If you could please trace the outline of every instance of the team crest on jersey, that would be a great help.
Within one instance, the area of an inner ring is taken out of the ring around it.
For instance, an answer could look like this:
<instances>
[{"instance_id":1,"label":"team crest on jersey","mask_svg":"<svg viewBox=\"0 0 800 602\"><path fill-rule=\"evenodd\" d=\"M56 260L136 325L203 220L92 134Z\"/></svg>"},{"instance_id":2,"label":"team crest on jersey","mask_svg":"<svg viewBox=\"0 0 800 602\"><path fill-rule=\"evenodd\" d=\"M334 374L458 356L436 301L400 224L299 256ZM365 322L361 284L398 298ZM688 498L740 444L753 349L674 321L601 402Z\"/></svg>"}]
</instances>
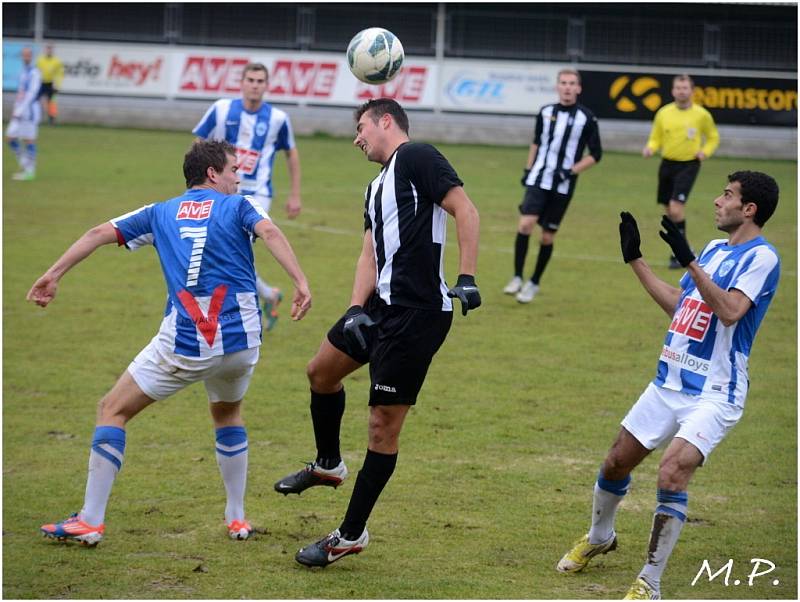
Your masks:
<instances>
[{"instance_id":1,"label":"team crest on jersey","mask_svg":"<svg viewBox=\"0 0 800 602\"><path fill-rule=\"evenodd\" d=\"M669 331L677 334L686 336L691 339L699 342L703 341L710 327L713 315L713 310L701 299L697 299L688 297L684 299L680 308L676 313L670 326Z\"/></svg>"},{"instance_id":2,"label":"team crest on jersey","mask_svg":"<svg viewBox=\"0 0 800 602\"><path fill-rule=\"evenodd\" d=\"M210 216L213 203L213 198L208 200L200 201L181 201L176 217L176 220L205 220Z\"/></svg>"},{"instance_id":3,"label":"team crest on jersey","mask_svg":"<svg viewBox=\"0 0 800 602\"><path fill-rule=\"evenodd\" d=\"M718 270L719 276L722 277L726 276L735 265L735 260L729 259L722 262Z\"/></svg>"},{"instance_id":4,"label":"team crest on jersey","mask_svg":"<svg viewBox=\"0 0 800 602\"><path fill-rule=\"evenodd\" d=\"M255 131L255 132L257 136L263 136L266 134L267 130L267 126L266 122L260 121L256 124Z\"/></svg>"}]
</instances>

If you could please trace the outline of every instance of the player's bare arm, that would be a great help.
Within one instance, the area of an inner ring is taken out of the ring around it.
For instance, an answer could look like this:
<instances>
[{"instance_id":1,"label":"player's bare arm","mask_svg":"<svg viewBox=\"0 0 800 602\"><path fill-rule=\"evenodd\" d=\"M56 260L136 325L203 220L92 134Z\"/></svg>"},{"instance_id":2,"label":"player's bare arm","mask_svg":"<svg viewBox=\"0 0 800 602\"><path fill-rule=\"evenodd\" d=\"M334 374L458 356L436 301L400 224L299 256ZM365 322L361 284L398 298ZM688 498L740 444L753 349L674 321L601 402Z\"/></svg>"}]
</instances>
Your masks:
<instances>
[{"instance_id":1,"label":"player's bare arm","mask_svg":"<svg viewBox=\"0 0 800 602\"><path fill-rule=\"evenodd\" d=\"M375 264L372 236L370 230L367 230L364 235L362 251L357 261L352 294L350 304L351 306L358 305L363 306L375 289L375 283L377 279L377 268Z\"/></svg>"},{"instance_id":2,"label":"player's bare arm","mask_svg":"<svg viewBox=\"0 0 800 602\"><path fill-rule=\"evenodd\" d=\"M529 149L529 153L526 164L525 169L531 169L536 157L538 150L539 145L535 144L531 144Z\"/></svg>"},{"instance_id":3,"label":"player's bare arm","mask_svg":"<svg viewBox=\"0 0 800 602\"><path fill-rule=\"evenodd\" d=\"M650 267L641 257L629 262L629 264L638 278L642 285L651 297L665 312L669 317L673 316L681 295L681 289L672 286L660 279L655 275Z\"/></svg>"},{"instance_id":4,"label":"player's bare arm","mask_svg":"<svg viewBox=\"0 0 800 602\"><path fill-rule=\"evenodd\" d=\"M752 305L752 301L741 291L737 289L725 290L716 285L695 260L686 267L690 275L696 284L704 301L708 304L725 327L730 326L742 318Z\"/></svg>"},{"instance_id":5,"label":"player's bare arm","mask_svg":"<svg viewBox=\"0 0 800 602\"><path fill-rule=\"evenodd\" d=\"M111 223L107 222L92 228L74 243L69 248L33 285L25 298L45 308L55 297L59 280L68 271L101 246L117 242L116 230Z\"/></svg>"},{"instance_id":6,"label":"player's bare arm","mask_svg":"<svg viewBox=\"0 0 800 602\"><path fill-rule=\"evenodd\" d=\"M291 190L286 202L285 207L288 218L293 219L299 215L302 209L300 188L301 178L301 170L300 166L299 153L295 147L286 151L287 167L289 173Z\"/></svg>"},{"instance_id":7,"label":"player's bare arm","mask_svg":"<svg viewBox=\"0 0 800 602\"><path fill-rule=\"evenodd\" d=\"M597 161L592 155L588 154L582 158L572 166L571 171L573 174L577 175L587 170L596 164Z\"/></svg>"},{"instance_id":8,"label":"player's bare arm","mask_svg":"<svg viewBox=\"0 0 800 602\"><path fill-rule=\"evenodd\" d=\"M455 218L460 255L459 274L476 275L477 263L480 221L477 209L461 186L455 186L449 190L442 201L441 206L444 210Z\"/></svg>"},{"instance_id":9,"label":"player's bare arm","mask_svg":"<svg viewBox=\"0 0 800 602\"><path fill-rule=\"evenodd\" d=\"M255 233L264 243L268 249L292 280L295 288L291 313L292 320L301 320L311 307L311 295L306 278L288 241L280 229L272 221L264 219L258 222L254 228Z\"/></svg>"}]
</instances>

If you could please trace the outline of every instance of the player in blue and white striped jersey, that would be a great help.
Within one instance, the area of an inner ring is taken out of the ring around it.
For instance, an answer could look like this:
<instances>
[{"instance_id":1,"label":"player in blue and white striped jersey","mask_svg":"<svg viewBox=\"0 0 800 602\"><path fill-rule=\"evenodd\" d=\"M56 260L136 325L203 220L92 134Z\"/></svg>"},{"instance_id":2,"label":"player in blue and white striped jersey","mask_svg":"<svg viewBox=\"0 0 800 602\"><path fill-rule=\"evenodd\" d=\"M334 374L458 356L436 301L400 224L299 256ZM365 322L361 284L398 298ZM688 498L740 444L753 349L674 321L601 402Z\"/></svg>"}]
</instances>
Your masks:
<instances>
[{"instance_id":1,"label":"player in blue and white striped jersey","mask_svg":"<svg viewBox=\"0 0 800 602\"><path fill-rule=\"evenodd\" d=\"M285 206L289 219L295 218L301 212L300 183L300 162L289 117L285 112L262 100L268 84L268 70L262 63L250 63L244 67L241 86L242 97L235 99L220 99L209 108L193 130L194 135L204 139L225 140L236 147L241 182L239 192L253 197L266 211L270 211L273 194L272 180L274 160L278 151L285 151L291 187ZM282 298L279 290L272 287L257 275L257 288L265 306L265 317L268 331L273 327L277 316L275 308Z\"/></svg>"},{"instance_id":2,"label":"player in blue and white striped jersey","mask_svg":"<svg viewBox=\"0 0 800 602\"><path fill-rule=\"evenodd\" d=\"M656 277L641 255L638 227L631 213L621 213L620 236L623 257L652 298L672 318L659 359L657 375L622 421L622 428L604 462L595 486L591 530L557 563L559 572L578 572L594 557L616 549L615 512L630 484L632 471L655 447L669 443L659 468L657 500L646 563L625 598L630 599L660 599L660 579L685 521L688 507L688 485L695 471L741 418L749 385L748 362L755 336L776 291L780 273L780 259L775 249L762 237L762 228L777 208L779 192L774 178L760 172L742 171L730 174L724 193L714 200L716 226L730 237L711 241L697 259L678 227L666 215L662 220L661 238L668 243L679 263L687 269L677 289Z\"/></svg>"},{"instance_id":3,"label":"player in blue and white striped jersey","mask_svg":"<svg viewBox=\"0 0 800 602\"><path fill-rule=\"evenodd\" d=\"M34 179L35 175L37 147L36 142L38 135L38 127L41 117L41 106L37 100L38 93L41 86L41 75L38 69L32 62L32 50L27 47L22 50L23 67L21 71L11 119L7 129L6 134L9 144L15 154L21 170L12 176L15 180L29 181Z\"/></svg>"},{"instance_id":4,"label":"player in blue and white striped jersey","mask_svg":"<svg viewBox=\"0 0 800 602\"><path fill-rule=\"evenodd\" d=\"M131 251L149 244L156 248L167 287L167 307L158 333L136 357L108 394L101 401L91 450L84 506L80 512L61 522L42 526L45 536L95 545L103 538L105 510L115 478L123 463L126 423L147 406L201 380L205 385L216 432L217 458L227 493L225 517L230 537L244 540L253 532L243 513L247 468L247 436L239 410L259 356L261 325L255 285L252 240L260 238L295 284L292 319L301 320L310 306L311 298L306 279L286 238L254 200L236 193L238 182L235 148L225 141L196 141L183 160L188 191L176 198L143 207L91 229L70 247L33 286L26 297L44 308L54 299L60 277L102 245L115 242Z\"/></svg>"}]
</instances>

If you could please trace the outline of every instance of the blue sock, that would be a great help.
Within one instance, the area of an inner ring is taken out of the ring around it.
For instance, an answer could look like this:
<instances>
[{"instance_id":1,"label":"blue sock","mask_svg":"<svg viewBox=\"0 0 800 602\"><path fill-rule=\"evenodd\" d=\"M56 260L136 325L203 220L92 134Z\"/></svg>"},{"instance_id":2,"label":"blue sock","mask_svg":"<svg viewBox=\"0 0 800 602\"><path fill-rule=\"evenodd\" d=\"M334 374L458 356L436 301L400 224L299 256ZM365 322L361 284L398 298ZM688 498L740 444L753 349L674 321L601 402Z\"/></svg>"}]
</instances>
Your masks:
<instances>
[{"instance_id":1,"label":"blue sock","mask_svg":"<svg viewBox=\"0 0 800 602\"><path fill-rule=\"evenodd\" d=\"M216 458L223 480L226 491L227 499L225 511L225 519L227 525L234 520L244 520L244 497L246 485L248 460L248 441L245 426L231 426L216 428Z\"/></svg>"},{"instance_id":2,"label":"blue sock","mask_svg":"<svg viewBox=\"0 0 800 602\"><path fill-rule=\"evenodd\" d=\"M631 483L631 475L617 481L605 479L601 469L594 488L592 519L592 525L589 532L589 543L593 544L606 543L614 534L615 515L619 504L628 491Z\"/></svg>"},{"instance_id":3,"label":"blue sock","mask_svg":"<svg viewBox=\"0 0 800 602\"><path fill-rule=\"evenodd\" d=\"M28 143L26 146L25 163L24 168L31 171L35 170L36 163L37 147L36 143Z\"/></svg>"},{"instance_id":4,"label":"blue sock","mask_svg":"<svg viewBox=\"0 0 800 602\"><path fill-rule=\"evenodd\" d=\"M126 434L124 430L118 427L110 426L96 426L94 433L90 454L88 474L84 504L80 514L81 519L93 526L103 524L106 507L115 478L122 466L126 442Z\"/></svg>"},{"instance_id":5,"label":"blue sock","mask_svg":"<svg viewBox=\"0 0 800 602\"><path fill-rule=\"evenodd\" d=\"M639 575L643 579L655 589L660 591L660 579L666 567L667 562L677 541L686 519L688 506L688 493L657 489L657 505L653 520L647 557L647 561Z\"/></svg>"},{"instance_id":6,"label":"blue sock","mask_svg":"<svg viewBox=\"0 0 800 602\"><path fill-rule=\"evenodd\" d=\"M21 168L23 166L21 146L18 139L11 139L8 144L15 154L15 155Z\"/></svg>"}]
</instances>

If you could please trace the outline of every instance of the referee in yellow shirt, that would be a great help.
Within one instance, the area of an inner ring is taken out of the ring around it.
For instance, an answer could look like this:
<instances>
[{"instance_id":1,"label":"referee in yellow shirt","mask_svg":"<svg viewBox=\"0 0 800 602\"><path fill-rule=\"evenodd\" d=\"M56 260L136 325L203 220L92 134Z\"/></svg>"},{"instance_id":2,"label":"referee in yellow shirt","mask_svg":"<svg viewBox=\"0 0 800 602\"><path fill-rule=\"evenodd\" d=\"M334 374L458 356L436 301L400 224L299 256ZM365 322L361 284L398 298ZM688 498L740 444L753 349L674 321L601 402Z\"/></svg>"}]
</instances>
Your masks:
<instances>
[{"instance_id":1,"label":"referee in yellow shirt","mask_svg":"<svg viewBox=\"0 0 800 602\"><path fill-rule=\"evenodd\" d=\"M53 54L53 46L48 44L45 48L45 53L37 58L37 67L41 73L42 81L38 96L42 104L43 111L48 115L49 124L53 124L57 113L57 105L54 97L60 88L64 75L64 67L62 61Z\"/></svg>"},{"instance_id":2,"label":"referee in yellow shirt","mask_svg":"<svg viewBox=\"0 0 800 602\"><path fill-rule=\"evenodd\" d=\"M686 224L684 206L699 171L701 162L712 155L719 143L719 135L711 114L704 108L692 102L694 82L687 74L674 76L672 91L674 101L662 107L657 111L648 141L642 152L644 157L650 157L661 148L662 162L659 168L657 202L664 205L666 215L686 238ZM669 268L676 269L681 267L675 257L670 256Z\"/></svg>"}]
</instances>

